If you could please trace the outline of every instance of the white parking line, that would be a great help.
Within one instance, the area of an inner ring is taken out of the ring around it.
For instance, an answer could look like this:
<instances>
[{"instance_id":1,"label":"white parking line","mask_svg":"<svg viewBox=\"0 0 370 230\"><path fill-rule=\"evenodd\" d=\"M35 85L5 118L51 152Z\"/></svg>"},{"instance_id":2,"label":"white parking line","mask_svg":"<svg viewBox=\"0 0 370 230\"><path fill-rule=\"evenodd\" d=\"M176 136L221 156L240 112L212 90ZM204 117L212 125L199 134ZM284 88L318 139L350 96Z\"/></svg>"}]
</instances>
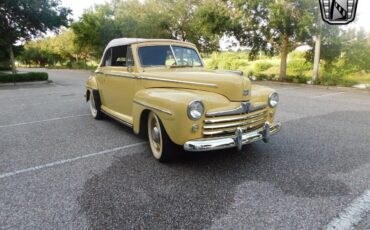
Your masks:
<instances>
[{"instance_id":1,"label":"white parking line","mask_svg":"<svg viewBox=\"0 0 370 230\"><path fill-rule=\"evenodd\" d=\"M88 154L73 158L57 161L37 166L19 170L2 174L0 174L0 179L1 179L14 176L25 173L53 167L64 164L69 163L83 159L84 159L105 154L111 153L137 146L145 144L147 142L139 142L141 143L132 144L107 150L102 151L94 153Z\"/></svg>"},{"instance_id":2,"label":"white parking line","mask_svg":"<svg viewBox=\"0 0 370 230\"><path fill-rule=\"evenodd\" d=\"M81 115L77 115L61 117L54 118L42 120L29 122L18 123L14 124L4 125L0 126L0 128L5 128L18 126L34 124L45 122L47 122L66 119L72 118L85 116L89 116L91 114L83 114Z\"/></svg>"},{"instance_id":3,"label":"white parking line","mask_svg":"<svg viewBox=\"0 0 370 230\"><path fill-rule=\"evenodd\" d=\"M347 92L340 92L336 93L332 93L321 95L311 97L313 98L318 98L332 96L338 95L346 93Z\"/></svg>"},{"instance_id":4,"label":"white parking line","mask_svg":"<svg viewBox=\"0 0 370 230\"><path fill-rule=\"evenodd\" d=\"M277 91L280 92L278 91L292 90L302 88L300 87L286 87L282 88L276 88Z\"/></svg>"},{"instance_id":5,"label":"white parking line","mask_svg":"<svg viewBox=\"0 0 370 230\"><path fill-rule=\"evenodd\" d=\"M57 102L63 102L61 103L69 102L78 101L76 100L81 101L80 97L75 99L65 100L59 100L55 101L55 100L47 102L32 103L26 104L18 104L7 106L2 106L2 108L8 108L6 109L13 108L23 107L30 106L34 106L48 104L55 104Z\"/></svg>"},{"instance_id":6,"label":"white parking line","mask_svg":"<svg viewBox=\"0 0 370 230\"><path fill-rule=\"evenodd\" d=\"M366 190L362 195L357 198L345 209L339 214L337 218L333 219L328 225L325 230L346 230L353 229L354 226L358 225L361 221L370 211L370 190Z\"/></svg>"}]
</instances>

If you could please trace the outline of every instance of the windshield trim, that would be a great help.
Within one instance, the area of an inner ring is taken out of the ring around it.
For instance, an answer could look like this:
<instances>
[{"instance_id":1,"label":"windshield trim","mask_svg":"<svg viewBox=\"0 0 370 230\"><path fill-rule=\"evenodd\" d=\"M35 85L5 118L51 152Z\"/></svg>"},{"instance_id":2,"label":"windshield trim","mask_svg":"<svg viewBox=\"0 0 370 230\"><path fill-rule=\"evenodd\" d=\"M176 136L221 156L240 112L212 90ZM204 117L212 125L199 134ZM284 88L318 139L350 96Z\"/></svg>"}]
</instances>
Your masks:
<instances>
[{"instance_id":1,"label":"windshield trim","mask_svg":"<svg viewBox=\"0 0 370 230\"><path fill-rule=\"evenodd\" d=\"M177 45L176 43L175 45L171 44L159 44L157 45L153 45L141 46L137 47L137 52L139 60L139 63L142 68L168 67L167 65L143 65L139 51L140 48L148 47L163 46L169 46L172 54L175 60L176 64L174 67L178 66L178 61L176 56L175 55L173 47L174 46L182 48L190 49L194 51L197 55L200 61L200 65L198 66L189 66L189 68L203 68L204 66L204 64L202 58L201 59L200 55L196 49L192 47Z\"/></svg>"}]
</instances>

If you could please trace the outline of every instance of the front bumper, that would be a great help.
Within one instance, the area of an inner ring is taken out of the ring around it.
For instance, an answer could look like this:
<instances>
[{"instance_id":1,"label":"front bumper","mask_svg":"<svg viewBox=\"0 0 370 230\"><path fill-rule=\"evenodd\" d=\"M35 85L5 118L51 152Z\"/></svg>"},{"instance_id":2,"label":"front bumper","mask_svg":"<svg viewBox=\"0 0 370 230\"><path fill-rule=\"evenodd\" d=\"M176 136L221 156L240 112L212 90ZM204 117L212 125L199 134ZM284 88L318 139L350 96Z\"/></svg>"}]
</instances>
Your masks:
<instances>
[{"instance_id":1,"label":"front bumper","mask_svg":"<svg viewBox=\"0 0 370 230\"><path fill-rule=\"evenodd\" d=\"M248 144L261 140L268 142L270 136L275 134L279 132L281 128L281 123L277 122L272 124L266 123L263 128L247 133L242 133L239 129L234 136L213 138L214 139L201 139L189 141L184 144L184 149L187 151L196 152L217 150L229 148L236 147L241 151L242 146Z\"/></svg>"}]
</instances>

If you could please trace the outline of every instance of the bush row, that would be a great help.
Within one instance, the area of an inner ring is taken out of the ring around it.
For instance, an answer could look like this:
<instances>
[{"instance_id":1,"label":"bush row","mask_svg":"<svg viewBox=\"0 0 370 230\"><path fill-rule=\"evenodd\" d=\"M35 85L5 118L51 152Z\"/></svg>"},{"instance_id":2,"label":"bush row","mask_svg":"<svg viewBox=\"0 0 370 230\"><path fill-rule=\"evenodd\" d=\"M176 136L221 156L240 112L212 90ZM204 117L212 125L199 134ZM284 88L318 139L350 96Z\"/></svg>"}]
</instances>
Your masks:
<instances>
[{"instance_id":1,"label":"bush row","mask_svg":"<svg viewBox=\"0 0 370 230\"><path fill-rule=\"evenodd\" d=\"M0 74L0 82L2 83L21 82L40 81L44 81L48 80L48 74L44 72L28 72L30 73L26 73L8 74L9 73L4 74Z\"/></svg>"},{"instance_id":2,"label":"bush row","mask_svg":"<svg viewBox=\"0 0 370 230\"><path fill-rule=\"evenodd\" d=\"M319 79L315 82L311 82L314 84L330 86L343 86L350 87L359 83L353 80L345 79L342 77L328 73L324 73L321 79ZM287 75L286 77L286 81L289 82L298 83L302 83L306 84L307 82L312 81L312 78L306 76L302 74L298 75ZM279 80L279 76L274 74L270 74L258 73L253 75L249 75L249 77L253 78L256 80Z\"/></svg>"}]
</instances>

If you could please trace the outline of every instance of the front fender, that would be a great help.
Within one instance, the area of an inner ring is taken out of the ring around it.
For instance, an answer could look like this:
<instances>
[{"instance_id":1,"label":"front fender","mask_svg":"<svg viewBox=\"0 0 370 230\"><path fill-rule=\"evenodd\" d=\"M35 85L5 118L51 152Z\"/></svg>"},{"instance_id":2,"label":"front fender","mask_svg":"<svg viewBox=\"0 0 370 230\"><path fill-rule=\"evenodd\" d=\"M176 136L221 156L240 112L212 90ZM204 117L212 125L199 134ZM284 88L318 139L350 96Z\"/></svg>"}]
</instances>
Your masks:
<instances>
[{"instance_id":1,"label":"front fender","mask_svg":"<svg viewBox=\"0 0 370 230\"><path fill-rule=\"evenodd\" d=\"M137 93L134 98L133 113L133 128L135 133L139 133L142 126L141 122L146 122L146 120L141 119L145 112L146 111L154 111L160 119L168 135L173 142L179 145L183 145L187 141L200 138L202 137L202 126L204 117L196 121L189 119L187 113L187 108L189 103L194 100L202 100L205 106L205 111L210 107L214 107L228 102L227 98L219 94L202 91L185 89L183 90L166 88L164 89L157 88L153 89L144 89L138 92ZM195 131L191 128L195 125L199 126L198 130Z\"/></svg>"},{"instance_id":2,"label":"front fender","mask_svg":"<svg viewBox=\"0 0 370 230\"><path fill-rule=\"evenodd\" d=\"M87 81L86 86L87 89L94 89L98 90L98 86L96 77L94 76L90 76Z\"/></svg>"}]
</instances>

